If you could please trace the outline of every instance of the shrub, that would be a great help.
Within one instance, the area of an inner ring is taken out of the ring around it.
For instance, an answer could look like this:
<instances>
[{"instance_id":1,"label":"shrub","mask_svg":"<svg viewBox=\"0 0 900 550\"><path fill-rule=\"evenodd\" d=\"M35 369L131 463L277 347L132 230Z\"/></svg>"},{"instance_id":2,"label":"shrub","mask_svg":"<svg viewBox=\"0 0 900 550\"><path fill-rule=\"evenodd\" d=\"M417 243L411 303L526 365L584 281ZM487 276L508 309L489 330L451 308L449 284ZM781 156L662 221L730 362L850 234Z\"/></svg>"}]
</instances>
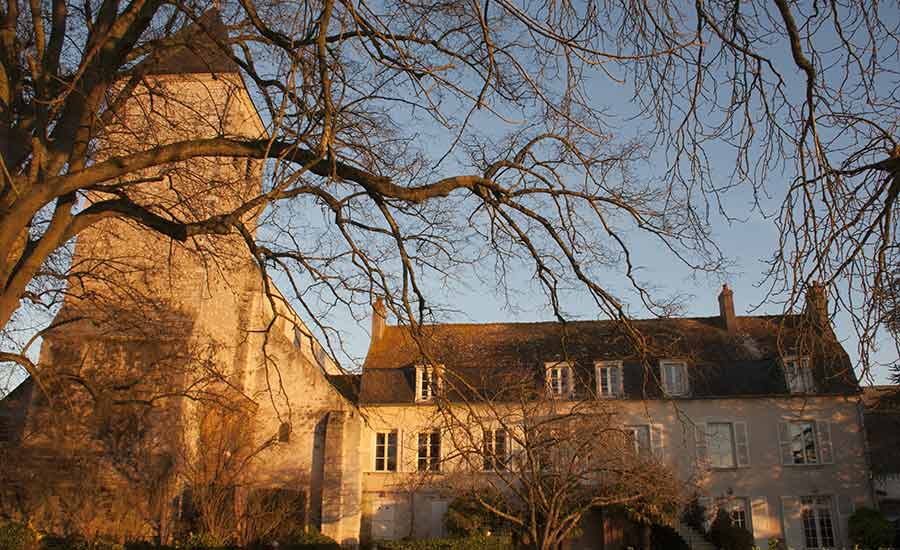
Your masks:
<instances>
[{"instance_id":1,"label":"shrub","mask_svg":"<svg viewBox=\"0 0 900 550\"><path fill-rule=\"evenodd\" d=\"M444 524L449 535L453 538L484 537L489 533L506 533L510 530L508 525L476 503L463 499L458 499L451 502L444 517Z\"/></svg>"},{"instance_id":2,"label":"shrub","mask_svg":"<svg viewBox=\"0 0 900 550\"><path fill-rule=\"evenodd\" d=\"M706 508L701 505L698 498L694 497L688 504L683 513L682 520L689 526L701 533L706 533L707 528L706 521Z\"/></svg>"},{"instance_id":3,"label":"shrub","mask_svg":"<svg viewBox=\"0 0 900 550\"><path fill-rule=\"evenodd\" d=\"M203 532L199 533L190 532L185 539L176 543L176 548L187 550L200 550L208 548L217 548L223 546L223 542L211 534Z\"/></svg>"},{"instance_id":4,"label":"shrub","mask_svg":"<svg viewBox=\"0 0 900 550\"><path fill-rule=\"evenodd\" d=\"M379 550L508 550L512 548L510 538L505 536L471 536L473 537L455 538L425 539L407 539L395 541L377 541L373 546Z\"/></svg>"},{"instance_id":5,"label":"shrub","mask_svg":"<svg viewBox=\"0 0 900 550\"><path fill-rule=\"evenodd\" d=\"M711 526L709 532L709 538L714 545L725 550L753 550L754 546L754 540L752 534L748 531L734 524L729 514L725 511L720 509L717 513L716 517Z\"/></svg>"},{"instance_id":6,"label":"shrub","mask_svg":"<svg viewBox=\"0 0 900 550\"><path fill-rule=\"evenodd\" d=\"M280 549L291 550L340 550L340 545L329 537L314 530L307 533L302 533L294 536L286 543L278 546Z\"/></svg>"},{"instance_id":7,"label":"shrub","mask_svg":"<svg viewBox=\"0 0 900 550\"><path fill-rule=\"evenodd\" d=\"M16 522L2 522L0 525L0 549L5 550L37 550L40 538L38 534L30 524L24 524Z\"/></svg>"},{"instance_id":8,"label":"shrub","mask_svg":"<svg viewBox=\"0 0 900 550\"><path fill-rule=\"evenodd\" d=\"M688 545L675 529L665 525L653 524L651 528L651 546L652 550L691 550Z\"/></svg>"},{"instance_id":9,"label":"shrub","mask_svg":"<svg viewBox=\"0 0 900 550\"><path fill-rule=\"evenodd\" d=\"M890 547L894 540L894 525L877 510L863 507L856 510L849 518L849 536L854 543L866 549L877 549L883 547Z\"/></svg>"}]
</instances>

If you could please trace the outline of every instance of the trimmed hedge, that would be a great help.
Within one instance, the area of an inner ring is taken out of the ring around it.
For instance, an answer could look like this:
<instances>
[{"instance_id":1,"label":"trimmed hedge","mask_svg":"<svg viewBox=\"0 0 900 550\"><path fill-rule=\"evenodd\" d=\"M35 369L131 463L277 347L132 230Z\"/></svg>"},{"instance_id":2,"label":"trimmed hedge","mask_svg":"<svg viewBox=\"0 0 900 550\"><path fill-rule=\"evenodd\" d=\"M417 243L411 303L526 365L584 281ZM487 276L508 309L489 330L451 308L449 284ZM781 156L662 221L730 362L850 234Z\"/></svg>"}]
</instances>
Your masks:
<instances>
[{"instance_id":1,"label":"trimmed hedge","mask_svg":"<svg viewBox=\"0 0 900 550\"><path fill-rule=\"evenodd\" d=\"M505 536L475 536L463 538L417 539L410 539L391 541L380 541L373 543L371 547L376 550L508 550L512 548L511 538Z\"/></svg>"}]
</instances>

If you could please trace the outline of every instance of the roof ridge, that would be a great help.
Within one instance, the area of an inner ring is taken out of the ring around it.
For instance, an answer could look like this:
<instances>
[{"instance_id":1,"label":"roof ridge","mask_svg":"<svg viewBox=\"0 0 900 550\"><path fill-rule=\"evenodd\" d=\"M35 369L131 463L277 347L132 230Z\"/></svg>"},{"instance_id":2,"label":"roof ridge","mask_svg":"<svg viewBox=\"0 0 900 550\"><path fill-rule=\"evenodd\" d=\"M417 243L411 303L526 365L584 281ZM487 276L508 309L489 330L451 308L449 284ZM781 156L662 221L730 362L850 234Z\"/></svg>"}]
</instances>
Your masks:
<instances>
[{"instance_id":1,"label":"roof ridge","mask_svg":"<svg viewBox=\"0 0 900 550\"><path fill-rule=\"evenodd\" d=\"M419 325L423 327L475 327L498 326L556 325L598 323L614 323L619 321L615 319L574 319L563 322L550 320L534 321L502 321L480 322L460 322L430 323ZM713 315L711 316L661 317L629 319L633 322L648 322L718 320L719 316ZM792 313L787 314L745 315L738 315L736 319L767 319L796 317L800 314ZM408 329L410 325L386 324L385 329Z\"/></svg>"}]
</instances>

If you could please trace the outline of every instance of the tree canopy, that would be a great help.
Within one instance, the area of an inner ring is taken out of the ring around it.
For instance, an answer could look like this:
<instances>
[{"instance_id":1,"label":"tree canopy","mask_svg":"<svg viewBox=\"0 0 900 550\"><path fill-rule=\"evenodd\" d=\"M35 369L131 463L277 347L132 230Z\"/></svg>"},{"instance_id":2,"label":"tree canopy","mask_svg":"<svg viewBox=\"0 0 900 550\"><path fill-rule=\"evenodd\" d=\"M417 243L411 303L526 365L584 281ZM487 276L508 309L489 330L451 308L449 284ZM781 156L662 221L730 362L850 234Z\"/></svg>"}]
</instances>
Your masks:
<instances>
[{"instance_id":1,"label":"tree canopy","mask_svg":"<svg viewBox=\"0 0 900 550\"><path fill-rule=\"evenodd\" d=\"M600 316L626 319L626 306L602 278L605 269L620 269L651 312L665 315L671 309L637 274L631 244L634 235L650 235L677 261L702 272L720 272L726 259L711 236L709 218L732 192L751 190L759 212L773 217L780 231L764 281L770 299L791 308L813 280L827 283L835 306L851 313L860 339L862 368L884 319L882 303L896 265L897 196L900 191L897 99L898 13L895 5L835 0L797 4L784 0L741 2L514 2L507 0L362 0L167 2L160 0L6 0L0 7L0 320L6 335L37 318L28 308L54 310L65 290L72 239L101 220L120 218L194 248L205 235L238 234L264 274L282 273L302 314L335 348L340 336L321 314L339 305L353 310L382 294L401 322L421 323L434 311L422 281L453 277L461 267L484 266L502 291L509 290L510 273L526 265L558 317L565 317L558 294L573 285L591 298ZM151 81L174 52L195 44L200 36L207 45L191 52L241 74L266 130L264 136L204 135L103 152L129 122L126 106L135 93L167 94ZM212 157L265 160L262 189L234 205L192 214L145 201L140 191L185 161ZM596 88L615 81L635 109L625 118L612 110ZM8 348L1 358L37 372L20 348ZM725 175L713 169L712 158L733 158L734 170Z\"/></svg>"}]
</instances>

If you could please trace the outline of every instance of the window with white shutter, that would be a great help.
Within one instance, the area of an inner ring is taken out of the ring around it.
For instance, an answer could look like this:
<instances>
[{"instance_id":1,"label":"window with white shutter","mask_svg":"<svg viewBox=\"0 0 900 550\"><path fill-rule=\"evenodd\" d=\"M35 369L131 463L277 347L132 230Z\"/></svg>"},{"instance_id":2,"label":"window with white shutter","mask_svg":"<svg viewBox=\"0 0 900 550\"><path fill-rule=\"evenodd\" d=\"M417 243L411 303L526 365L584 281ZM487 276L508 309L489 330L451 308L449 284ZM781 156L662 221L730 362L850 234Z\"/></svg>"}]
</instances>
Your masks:
<instances>
[{"instance_id":1,"label":"window with white shutter","mask_svg":"<svg viewBox=\"0 0 900 550\"><path fill-rule=\"evenodd\" d=\"M782 464L787 465L807 465L830 464L834 463L834 452L831 437L830 423L826 421L801 420L801 421L780 422L778 430Z\"/></svg>"},{"instance_id":2,"label":"window with white shutter","mask_svg":"<svg viewBox=\"0 0 900 550\"><path fill-rule=\"evenodd\" d=\"M751 520L754 538L759 539L766 540L773 535L770 530L770 523L768 501L766 497L760 496L751 498Z\"/></svg>"},{"instance_id":3,"label":"window with white shutter","mask_svg":"<svg viewBox=\"0 0 900 550\"><path fill-rule=\"evenodd\" d=\"M815 393L816 389L813 373L808 357L785 357L783 360L783 366L785 378L789 389L792 394L802 394Z\"/></svg>"},{"instance_id":4,"label":"window with white shutter","mask_svg":"<svg viewBox=\"0 0 900 550\"><path fill-rule=\"evenodd\" d=\"M546 365L545 376L547 388L549 394L551 398L560 399L566 399L571 398L574 392L574 375L572 365L568 363L555 363Z\"/></svg>"},{"instance_id":5,"label":"window with white shutter","mask_svg":"<svg viewBox=\"0 0 900 550\"><path fill-rule=\"evenodd\" d=\"M664 360L660 362L660 374L663 392L668 396L683 396L688 394L688 380L686 363L682 361Z\"/></svg>"},{"instance_id":6,"label":"window with white shutter","mask_svg":"<svg viewBox=\"0 0 900 550\"><path fill-rule=\"evenodd\" d=\"M749 435L748 427L746 422L735 422L734 425L736 462L738 467L748 467L750 464L750 458Z\"/></svg>"},{"instance_id":7,"label":"window with white shutter","mask_svg":"<svg viewBox=\"0 0 900 550\"><path fill-rule=\"evenodd\" d=\"M617 397L623 395L623 383L622 362L618 361L597 362L595 366L596 371L597 389L596 389L598 397L608 398Z\"/></svg>"},{"instance_id":8,"label":"window with white shutter","mask_svg":"<svg viewBox=\"0 0 900 550\"><path fill-rule=\"evenodd\" d=\"M416 366L416 395L415 399L420 402L431 401L438 392L440 388L440 367L424 366Z\"/></svg>"}]
</instances>

